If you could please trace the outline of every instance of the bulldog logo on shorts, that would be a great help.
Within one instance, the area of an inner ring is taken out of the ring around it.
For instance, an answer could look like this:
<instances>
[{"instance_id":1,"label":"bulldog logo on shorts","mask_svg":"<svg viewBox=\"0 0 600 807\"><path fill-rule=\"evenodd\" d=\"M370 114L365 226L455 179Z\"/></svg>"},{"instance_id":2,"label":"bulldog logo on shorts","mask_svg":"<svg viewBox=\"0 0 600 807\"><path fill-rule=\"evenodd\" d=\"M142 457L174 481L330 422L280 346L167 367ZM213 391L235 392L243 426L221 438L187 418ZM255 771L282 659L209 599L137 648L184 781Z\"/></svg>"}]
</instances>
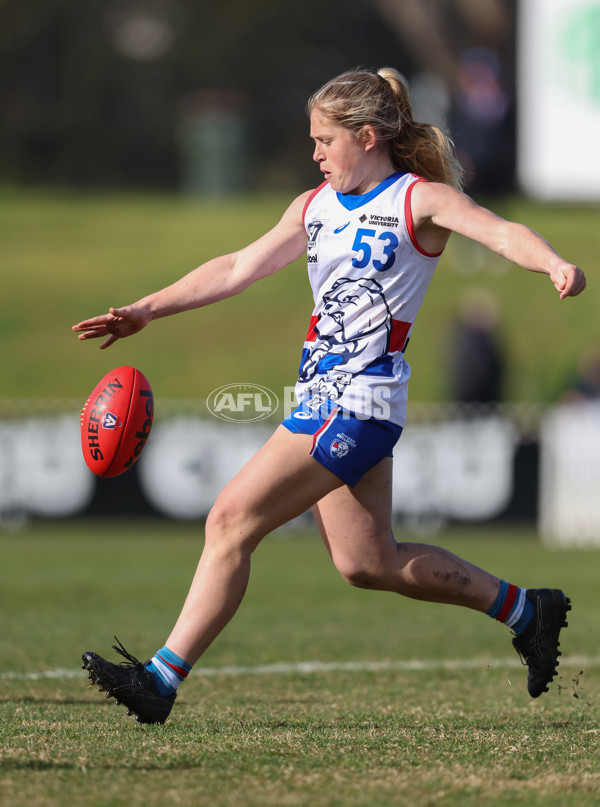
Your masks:
<instances>
[{"instance_id":1,"label":"bulldog logo on shorts","mask_svg":"<svg viewBox=\"0 0 600 807\"><path fill-rule=\"evenodd\" d=\"M347 455L350 449L350 447L348 443L342 440L334 439L330 446L330 453L332 457L336 457L340 459Z\"/></svg>"},{"instance_id":2,"label":"bulldog logo on shorts","mask_svg":"<svg viewBox=\"0 0 600 807\"><path fill-rule=\"evenodd\" d=\"M346 456L350 450L356 447L357 443L353 438L344 432L341 431L337 433L335 438L330 445L330 453L332 457L336 457L340 459Z\"/></svg>"}]
</instances>

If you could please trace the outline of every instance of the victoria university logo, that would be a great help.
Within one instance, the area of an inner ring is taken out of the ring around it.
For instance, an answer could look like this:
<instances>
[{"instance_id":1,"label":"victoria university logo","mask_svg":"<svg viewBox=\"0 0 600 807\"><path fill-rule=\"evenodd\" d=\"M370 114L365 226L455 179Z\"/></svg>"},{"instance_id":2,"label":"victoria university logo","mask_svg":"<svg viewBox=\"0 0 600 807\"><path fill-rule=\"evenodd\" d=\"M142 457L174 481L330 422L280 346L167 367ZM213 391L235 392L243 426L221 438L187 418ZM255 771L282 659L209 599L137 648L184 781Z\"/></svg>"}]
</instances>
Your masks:
<instances>
[{"instance_id":1,"label":"victoria university logo","mask_svg":"<svg viewBox=\"0 0 600 807\"><path fill-rule=\"evenodd\" d=\"M260 385L240 383L222 386L211 392L207 399L207 407L214 416L222 420L230 422L256 422L270 417L279 408L279 401L277 395L268 388Z\"/></svg>"}]
</instances>

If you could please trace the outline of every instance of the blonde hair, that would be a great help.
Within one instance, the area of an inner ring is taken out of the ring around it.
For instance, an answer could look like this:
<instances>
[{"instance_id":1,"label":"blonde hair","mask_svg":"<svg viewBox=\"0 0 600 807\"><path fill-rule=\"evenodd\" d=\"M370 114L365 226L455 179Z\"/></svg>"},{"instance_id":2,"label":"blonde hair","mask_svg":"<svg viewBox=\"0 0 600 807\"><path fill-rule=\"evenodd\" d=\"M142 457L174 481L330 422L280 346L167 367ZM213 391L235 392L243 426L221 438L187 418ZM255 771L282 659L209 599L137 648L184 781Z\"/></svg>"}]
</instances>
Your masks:
<instances>
[{"instance_id":1,"label":"blonde hair","mask_svg":"<svg viewBox=\"0 0 600 807\"><path fill-rule=\"evenodd\" d=\"M454 153L452 142L447 135L434 125L414 121L407 80L395 68L385 67L373 72L358 68L346 72L331 80L310 97L307 107L308 115L317 108L322 115L332 123L344 127L360 138L366 125L373 127L377 138L387 144L392 162L396 169L411 172L430 180L447 184L458 189L462 188L463 169Z\"/></svg>"}]
</instances>

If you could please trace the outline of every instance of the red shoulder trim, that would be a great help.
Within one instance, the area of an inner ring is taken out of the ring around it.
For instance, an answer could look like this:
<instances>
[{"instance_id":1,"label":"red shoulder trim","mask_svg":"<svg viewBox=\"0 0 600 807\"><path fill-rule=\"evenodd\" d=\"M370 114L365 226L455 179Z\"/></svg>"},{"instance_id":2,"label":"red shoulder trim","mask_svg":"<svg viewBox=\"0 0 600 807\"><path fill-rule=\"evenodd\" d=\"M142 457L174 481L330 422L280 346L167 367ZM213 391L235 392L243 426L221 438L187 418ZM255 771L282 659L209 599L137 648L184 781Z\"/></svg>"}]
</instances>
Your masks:
<instances>
[{"instance_id":1,"label":"red shoulder trim","mask_svg":"<svg viewBox=\"0 0 600 807\"><path fill-rule=\"evenodd\" d=\"M304 206L302 214L302 221L305 226L305 215L308 208L310 204L318 193L327 185L330 183L326 180L315 189L312 192L308 198Z\"/></svg>"},{"instance_id":2,"label":"red shoulder trim","mask_svg":"<svg viewBox=\"0 0 600 807\"><path fill-rule=\"evenodd\" d=\"M414 247L423 255L427 257L438 257L442 254L443 250L435 253L430 253L424 250L419 244L417 240L412 214L411 202L412 192L417 182L428 181L423 178L418 178L408 187L405 197L404 210L406 223L411 241Z\"/></svg>"}]
</instances>

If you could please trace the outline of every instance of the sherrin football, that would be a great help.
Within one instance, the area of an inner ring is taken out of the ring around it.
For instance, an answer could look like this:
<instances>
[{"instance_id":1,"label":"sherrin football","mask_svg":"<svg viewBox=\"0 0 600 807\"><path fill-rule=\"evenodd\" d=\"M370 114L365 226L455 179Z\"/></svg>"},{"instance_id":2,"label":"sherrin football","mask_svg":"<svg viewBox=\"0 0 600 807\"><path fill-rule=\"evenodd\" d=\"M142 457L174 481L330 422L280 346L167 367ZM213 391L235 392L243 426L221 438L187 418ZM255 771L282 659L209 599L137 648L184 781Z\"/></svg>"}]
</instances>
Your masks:
<instances>
[{"instance_id":1,"label":"sherrin football","mask_svg":"<svg viewBox=\"0 0 600 807\"><path fill-rule=\"evenodd\" d=\"M83 407L81 414L81 441L84 458L89 469L95 474L102 477L115 477L125 472L137 461L147 441L153 421L154 401L151 387L146 377L138 369L128 366L121 366L106 374L94 389Z\"/></svg>"}]
</instances>

